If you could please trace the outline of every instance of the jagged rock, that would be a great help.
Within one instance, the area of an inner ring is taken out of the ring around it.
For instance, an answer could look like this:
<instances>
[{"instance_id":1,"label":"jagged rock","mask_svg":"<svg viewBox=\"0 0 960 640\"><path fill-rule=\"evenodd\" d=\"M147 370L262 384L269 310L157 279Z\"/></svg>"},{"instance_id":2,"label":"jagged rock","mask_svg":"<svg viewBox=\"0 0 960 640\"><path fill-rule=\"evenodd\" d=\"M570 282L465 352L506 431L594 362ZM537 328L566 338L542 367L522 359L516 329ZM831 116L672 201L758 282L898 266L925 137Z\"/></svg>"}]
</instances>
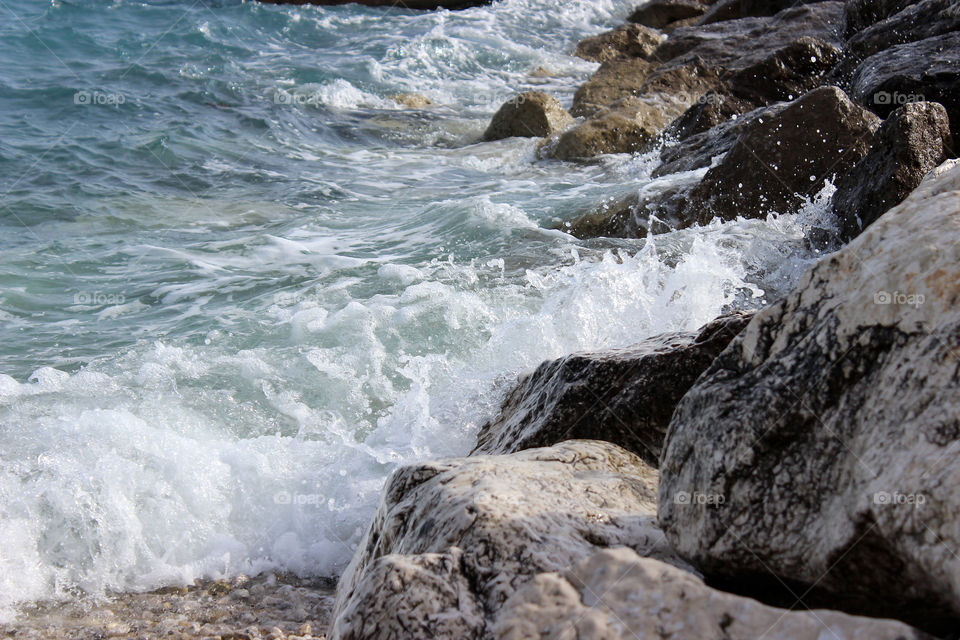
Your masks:
<instances>
[{"instance_id":1,"label":"jagged rock","mask_svg":"<svg viewBox=\"0 0 960 640\"><path fill-rule=\"evenodd\" d=\"M724 94L720 91L711 91L703 96L669 126L665 133L668 138L682 141L692 136L703 133L754 109L758 106L751 101ZM658 171L664 166L662 164Z\"/></svg>"},{"instance_id":2,"label":"jagged rock","mask_svg":"<svg viewBox=\"0 0 960 640\"><path fill-rule=\"evenodd\" d=\"M588 116L596 115L605 107L622 98L636 96L641 90L650 75L656 68L656 64L637 58L631 59L613 59L603 63L594 75L575 92L571 109L573 116Z\"/></svg>"},{"instance_id":3,"label":"jagged rock","mask_svg":"<svg viewBox=\"0 0 960 640\"><path fill-rule=\"evenodd\" d=\"M587 159L601 154L620 153L633 153L647 148L681 109L677 107L668 111L659 101L646 101L639 98L629 97L616 102L599 114L563 133L550 153L555 158L565 160Z\"/></svg>"},{"instance_id":4,"label":"jagged rock","mask_svg":"<svg viewBox=\"0 0 960 640\"><path fill-rule=\"evenodd\" d=\"M810 37L834 46L841 46L839 31L843 12L843 2L818 2L790 8L770 17L755 17L731 20L703 26L684 27L675 30L654 54L654 58L662 61L669 67L697 62L720 71L732 72L759 63L776 51L804 37Z\"/></svg>"},{"instance_id":5,"label":"jagged rock","mask_svg":"<svg viewBox=\"0 0 960 640\"><path fill-rule=\"evenodd\" d=\"M434 10L441 9L458 10L490 4L493 0L259 0L266 3L275 4L288 4L301 5L308 4L329 6L330 5L355 4L370 6L379 6L418 10Z\"/></svg>"},{"instance_id":6,"label":"jagged rock","mask_svg":"<svg viewBox=\"0 0 960 640\"><path fill-rule=\"evenodd\" d=\"M663 29L669 27L680 21L685 21L695 19L704 14L709 8L707 4L693 0L649 0L635 9L628 17L628 22L641 24L650 28Z\"/></svg>"},{"instance_id":7,"label":"jagged rock","mask_svg":"<svg viewBox=\"0 0 960 640\"><path fill-rule=\"evenodd\" d=\"M833 608L900 618L932 632L957 629L960 618L960 467L955 463L960 446L960 242L960 165L951 162L951 168L933 173L902 203L885 214L846 247L818 262L787 297L759 312L682 399L669 426L661 460L660 521L677 550L713 579L724 578L740 586L789 583L804 592L812 585L827 592Z\"/></svg>"},{"instance_id":8,"label":"jagged rock","mask_svg":"<svg viewBox=\"0 0 960 640\"><path fill-rule=\"evenodd\" d=\"M662 33L639 24L626 24L609 31L584 39L578 44L574 55L589 61L602 62L618 58L634 58L649 59L656 49L663 41L665 37Z\"/></svg>"},{"instance_id":9,"label":"jagged rock","mask_svg":"<svg viewBox=\"0 0 960 640\"><path fill-rule=\"evenodd\" d=\"M953 133L960 127L960 33L952 33L892 47L867 58L857 67L851 82L851 94L855 99L883 117L907 102L921 101L938 102L944 105L950 118Z\"/></svg>"},{"instance_id":10,"label":"jagged rock","mask_svg":"<svg viewBox=\"0 0 960 640\"><path fill-rule=\"evenodd\" d=\"M752 317L751 313L738 312L718 318L695 332L678 332L656 336L628 348L576 354L541 364L533 373L522 378L503 404L499 418L481 427L474 453L507 453L535 447L549 446L568 439L594 439L612 442L638 455L653 466L657 465L666 428L676 404L697 378Z\"/></svg>"},{"instance_id":11,"label":"jagged rock","mask_svg":"<svg viewBox=\"0 0 960 640\"><path fill-rule=\"evenodd\" d=\"M827 42L810 37L802 37L759 61L732 74L725 80L731 95L759 106L778 101L792 100L819 86L823 75L839 61L842 55L842 50Z\"/></svg>"},{"instance_id":12,"label":"jagged rock","mask_svg":"<svg viewBox=\"0 0 960 640\"><path fill-rule=\"evenodd\" d=\"M847 46L852 56L862 59L892 46L926 39L960 29L960 2L956 0L923 0L906 6L901 10L859 31L848 40Z\"/></svg>"},{"instance_id":13,"label":"jagged rock","mask_svg":"<svg viewBox=\"0 0 960 640\"><path fill-rule=\"evenodd\" d=\"M682 640L837 640L916 640L925 636L900 622L856 617L830 610L794 611L770 607L754 600L711 589L697 577L656 560L641 557L629 549L602 550L563 572L540 574L512 596L496 614L492 635L503 640L538 638L545 640L639 640L643 639Z\"/></svg>"},{"instance_id":14,"label":"jagged rock","mask_svg":"<svg viewBox=\"0 0 960 640\"><path fill-rule=\"evenodd\" d=\"M940 104L923 102L907 104L893 112L878 130L870 151L852 170L837 181L837 190L833 198L833 209L840 222L841 239L848 242L888 210L902 201L916 188L927 173L946 160L951 142L949 123L946 111Z\"/></svg>"},{"instance_id":15,"label":"jagged rock","mask_svg":"<svg viewBox=\"0 0 960 640\"><path fill-rule=\"evenodd\" d=\"M736 141L717 166L712 167L692 192L685 216L689 221L704 224L716 216L727 220L739 217L764 217L772 211L786 213L796 211L808 196L819 192L825 180L844 172L865 156L881 120L853 102L837 87L821 87L792 102L773 106L765 113L756 114L743 124Z\"/></svg>"},{"instance_id":16,"label":"jagged rock","mask_svg":"<svg viewBox=\"0 0 960 640\"><path fill-rule=\"evenodd\" d=\"M510 99L497 111L484 135L484 140L497 140L510 137L545 137L553 135L573 124L573 119L556 98L543 92L524 92Z\"/></svg>"},{"instance_id":17,"label":"jagged rock","mask_svg":"<svg viewBox=\"0 0 960 640\"><path fill-rule=\"evenodd\" d=\"M719 0L698 20L697 25L705 25L723 21L751 17L771 16L783 10L802 4L820 1L821 0Z\"/></svg>"},{"instance_id":18,"label":"jagged rock","mask_svg":"<svg viewBox=\"0 0 960 640\"><path fill-rule=\"evenodd\" d=\"M848 39L859 31L891 16L918 0L847 0L845 7L845 34Z\"/></svg>"},{"instance_id":19,"label":"jagged rock","mask_svg":"<svg viewBox=\"0 0 960 640\"><path fill-rule=\"evenodd\" d=\"M401 94L395 94L388 97L399 104L406 107L416 109L421 109L433 105L433 102L428 98L420 94L414 93L405 93Z\"/></svg>"},{"instance_id":20,"label":"jagged rock","mask_svg":"<svg viewBox=\"0 0 960 640\"><path fill-rule=\"evenodd\" d=\"M423 630L441 622L449 629L475 630L476 611L494 611L519 587L537 573L560 570L603 547L628 545L639 553L687 567L666 544L656 522L656 470L636 456L612 444L596 441L569 441L549 448L529 450L505 456L487 456L431 461L399 469L389 479L372 525L339 583L332 638L381 638L410 637L403 629L411 623L407 615L435 616L433 621L416 622ZM403 600L401 592L427 588L438 582L446 583L437 602L412 615L416 602L429 602L429 596L416 600ZM414 561L398 559L393 555L441 554ZM382 606L375 604L382 589L392 594Z\"/></svg>"}]
</instances>

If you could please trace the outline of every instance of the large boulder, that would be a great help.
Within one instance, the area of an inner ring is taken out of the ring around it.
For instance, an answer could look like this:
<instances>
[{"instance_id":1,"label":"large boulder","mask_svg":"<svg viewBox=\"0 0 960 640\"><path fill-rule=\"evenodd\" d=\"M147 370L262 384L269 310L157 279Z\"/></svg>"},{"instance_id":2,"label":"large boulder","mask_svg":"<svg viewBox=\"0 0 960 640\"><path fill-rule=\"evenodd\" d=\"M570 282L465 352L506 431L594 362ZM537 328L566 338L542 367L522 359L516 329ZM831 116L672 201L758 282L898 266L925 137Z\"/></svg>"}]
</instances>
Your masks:
<instances>
[{"instance_id":1,"label":"large boulder","mask_svg":"<svg viewBox=\"0 0 960 640\"><path fill-rule=\"evenodd\" d=\"M696 24L705 25L723 21L751 17L772 16L781 11L803 4L821 1L822 0L720 0L713 5L699 20Z\"/></svg>"},{"instance_id":2,"label":"large boulder","mask_svg":"<svg viewBox=\"0 0 960 640\"><path fill-rule=\"evenodd\" d=\"M855 237L888 210L902 201L916 188L927 173L947 159L951 143L948 115L939 103L920 102L907 104L893 112L878 130L870 151L852 170L837 181L837 189L832 201L833 209L839 221L841 239L846 242Z\"/></svg>"},{"instance_id":3,"label":"large boulder","mask_svg":"<svg viewBox=\"0 0 960 640\"><path fill-rule=\"evenodd\" d=\"M512 137L546 137L556 134L573 124L573 119L556 98L543 92L525 92L514 97L501 106L494 116L484 135L485 140L496 140Z\"/></svg>"},{"instance_id":4,"label":"large boulder","mask_svg":"<svg viewBox=\"0 0 960 640\"><path fill-rule=\"evenodd\" d=\"M608 31L585 39L578 43L574 55L589 61L604 62L619 58L634 58L649 59L666 36L658 31L639 24L629 24L629 23Z\"/></svg>"},{"instance_id":5,"label":"large boulder","mask_svg":"<svg viewBox=\"0 0 960 640\"><path fill-rule=\"evenodd\" d=\"M939 102L945 106L951 121L952 130L956 133L960 124L960 33L951 33L907 44L895 46L868 57L857 67L851 82L851 95L858 101L884 117L906 102L915 101Z\"/></svg>"},{"instance_id":6,"label":"large boulder","mask_svg":"<svg viewBox=\"0 0 960 640\"><path fill-rule=\"evenodd\" d=\"M848 40L847 47L852 55L859 58L866 57L895 45L918 41L957 30L960 26L960 2L956 0L921 0L860 31Z\"/></svg>"},{"instance_id":7,"label":"large boulder","mask_svg":"<svg viewBox=\"0 0 960 640\"><path fill-rule=\"evenodd\" d=\"M791 584L803 594L814 587L827 592L832 607L905 619L930 630L960 629L960 465L960 348L960 165L934 171L905 201L885 214L845 248L817 262L790 295L759 312L682 399L669 426L661 460L660 521L676 549L710 577L747 585Z\"/></svg>"},{"instance_id":8,"label":"large boulder","mask_svg":"<svg viewBox=\"0 0 960 640\"><path fill-rule=\"evenodd\" d=\"M389 479L374 521L340 582L334 613L333 638L409 638L410 615L428 618L412 628L458 629L473 638L478 612L495 610L519 587L537 573L560 570L601 548L626 545L645 555L687 566L676 558L656 524L657 470L634 455L610 443L594 441L569 441L550 448L529 450L505 456L483 456L426 462L399 470ZM423 589L436 589L438 584L443 596L420 596ZM438 554L419 559L399 559L397 555ZM394 594L378 606L378 594ZM427 602L421 611L410 603Z\"/></svg>"},{"instance_id":9,"label":"large boulder","mask_svg":"<svg viewBox=\"0 0 960 640\"><path fill-rule=\"evenodd\" d=\"M676 116L677 112L682 110L679 106L669 110L659 101L628 97L614 103L593 117L562 134L549 152L552 157L563 160L573 160L590 158L603 154L638 152L648 148L661 132Z\"/></svg>"},{"instance_id":10,"label":"large boulder","mask_svg":"<svg viewBox=\"0 0 960 640\"><path fill-rule=\"evenodd\" d=\"M571 112L575 116L591 116L597 114L605 107L622 98L635 96L640 92L647 80L656 68L656 64L639 58L613 58L603 63L590 79L578 88L574 95Z\"/></svg>"},{"instance_id":11,"label":"large boulder","mask_svg":"<svg viewBox=\"0 0 960 640\"><path fill-rule=\"evenodd\" d=\"M796 211L831 178L846 171L866 155L881 120L853 102L837 87L820 87L785 105L775 105L768 114L761 114L742 127L740 135L720 162L710 169L691 193L686 215L690 223L705 224L715 217L727 220L740 216L762 218L771 212L788 213Z\"/></svg>"},{"instance_id":12,"label":"large boulder","mask_svg":"<svg viewBox=\"0 0 960 640\"><path fill-rule=\"evenodd\" d=\"M646 639L675 640L917 640L924 635L900 622L862 618L828 610L792 611L767 606L757 601L712 589L695 576L653 559L640 557L630 549L612 549L598 552L561 573L540 574L512 596L496 614L492 635L503 640L523 640L531 638L546 640L637 640Z\"/></svg>"},{"instance_id":13,"label":"large boulder","mask_svg":"<svg viewBox=\"0 0 960 640\"><path fill-rule=\"evenodd\" d=\"M680 22L687 23L697 18L705 13L709 7L707 3L694 0L648 0L634 10L628 17L628 22L637 23L652 28L660 29L671 28Z\"/></svg>"},{"instance_id":14,"label":"large boulder","mask_svg":"<svg viewBox=\"0 0 960 640\"><path fill-rule=\"evenodd\" d=\"M575 354L541 364L534 372L522 378L507 398L498 417L481 428L474 453L507 453L535 447L549 446L568 439L596 439L615 443L636 454L652 465L658 464L663 437L676 404L698 377L746 324L753 314L740 312L719 317L696 332L681 332L659 335L627 348Z\"/></svg>"}]
</instances>

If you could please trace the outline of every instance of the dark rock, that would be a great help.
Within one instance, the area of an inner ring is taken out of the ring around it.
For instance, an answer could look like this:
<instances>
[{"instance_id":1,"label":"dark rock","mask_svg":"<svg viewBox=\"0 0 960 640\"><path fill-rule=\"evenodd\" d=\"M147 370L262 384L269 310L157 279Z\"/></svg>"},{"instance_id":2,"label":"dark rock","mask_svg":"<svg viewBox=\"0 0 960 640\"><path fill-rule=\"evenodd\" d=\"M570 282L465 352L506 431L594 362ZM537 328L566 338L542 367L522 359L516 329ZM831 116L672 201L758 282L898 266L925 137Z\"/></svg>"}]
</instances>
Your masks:
<instances>
[{"instance_id":1,"label":"dark rock","mask_svg":"<svg viewBox=\"0 0 960 640\"><path fill-rule=\"evenodd\" d=\"M600 112L603 108L624 97L636 96L641 90L647 80L656 68L656 64L637 58L632 59L613 59L603 63L594 75L575 92L570 113L576 116L591 116Z\"/></svg>"},{"instance_id":2,"label":"dark rock","mask_svg":"<svg viewBox=\"0 0 960 640\"><path fill-rule=\"evenodd\" d=\"M915 3L919 0L847 0L845 8L845 36L849 38L861 30L889 17L910 5Z\"/></svg>"},{"instance_id":3,"label":"dark rock","mask_svg":"<svg viewBox=\"0 0 960 640\"><path fill-rule=\"evenodd\" d=\"M823 75L839 61L842 55L842 50L827 42L808 37L803 37L778 50L754 64L737 71L725 79L731 95L759 106L778 101L792 100L819 86Z\"/></svg>"},{"instance_id":4,"label":"dark rock","mask_svg":"<svg viewBox=\"0 0 960 640\"><path fill-rule=\"evenodd\" d=\"M711 7L700 19L696 24L705 25L723 21L751 17L772 16L781 11L800 5L819 1L821 0L720 0Z\"/></svg>"},{"instance_id":5,"label":"dark rock","mask_svg":"<svg viewBox=\"0 0 960 640\"><path fill-rule=\"evenodd\" d=\"M542 92L526 92L511 98L497 111L484 135L484 140L497 140L510 137L546 137L554 135L574 123L573 119L556 98Z\"/></svg>"},{"instance_id":6,"label":"dark rock","mask_svg":"<svg viewBox=\"0 0 960 640\"><path fill-rule=\"evenodd\" d=\"M791 583L803 595L814 585L830 594L829 606L855 612L899 618L931 631L960 629L960 532L958 528L960 469L955 460L960 443L960 360L957 353L960 330L960 244L956 243L960 167L951 160L952 169L934 171L906 200L880 218L849 245L816 263L790 295L759 312L682 399L670 423L661 461L660 520L675 548L713 579L727 578L730 585Z\"/></svg>"},{"instance_id":7,"label":"dark rock","mask_svg":"<svg viewBox=\"0 0 960 640\"><path fill-rule=\"evenodd\" d=\"M895 46L869 57L860 64L853 76L851 83L851 97L883 117L888 116L893 110L907 102L925 101L941 103L947 109L955 139L960 123L960 33L951 33L907 44Z\"/></svg>"},{"instance_id":8,"label":"dark rock","mask_svg":"<svg viewBox=\"0 0 960 640\"><path fill-rule=\"evenodd\" d=\"M663 437L676 404L697 378L747 323L753 314L740 312L718 318L695 333L674 333L657 336L627 348L571 355L541 364L534 372L522 378L505 401L498 418L481 427L474 453L506 453L555 444L568 439L594 439L612 442L636 454L652 465L658 464Z\"/></svg>"},{"instance_id":9,"label":"dark rock","mask_svg":"<svg viewBox=\"0 0 960 640\"><path fill-rule=\"evenodd\" d=\"M843 173L865 156L881 119L852 102L843 91L835 87L821 87L792 102L771 107L768 114L761 113L742 126L740 136L718 165L710 169L692 192L687 214L691 223L706 224L715 216L728 221L737 217L764 217L771 212L787 213L795 211L832 176Z\"/></svg>"},{"instance_id":10,"label":"dark rock","mask_svg":"<svg viewBox=\"0 0 960 640\"><path fill-rule=\"evenodd\" d=\"M636 8L628 17L628 22L641 24L645 26L657 29L663 29L677 22L697 18L705 13L708 8L707 4L693 0L650 0Z\"/></svg>"},{"instance_id":11,"label":"dark rock","mask_svg":"<svg viewBox=\"0 0 960 640\"><path fill-rule=\"evenodd\" d=\"M689 171L709 166L714 158L727 153L741 136L748 125L765 114L772 117L782 110L782 106L755 109L743 115L734 114L731 118L720 123L705 131L689 133L679 136L679 143L663 147L660 155L661 163L653 172L653 177L660 177L683 171ZM671 125L670 132L680 132L679 127L682 119ZM689 125L691 130L700 127L700 123L695 121ZM683 117L687 117L688 111Z\"/></svg>"},{"instance_id":12,"label":"dark rock","mask_svg":"<svg viewBox=\"0 0 960 640\"><path fill-rule=\"evenodd\" d=\"M860 31L848 40L847 48L852 56L861 59L895 45L918 41L957 30L960 26L960 0L923 0L914 4L910 4L898 12Z\"/></svg>"},{"instance_id":13,"label":"dark rock","mask_svg":"<svg viewBox=\"0 0 960 640\"><path fill-rule=\"evenodd\" d=\"M709 92L703 96L692 106L671 124L665 132L667 138L683 141L692 136L706 132L756 108L756 104L751 101L742 99L723 93L723 89ZM663 170L664 164L657 169L658 175L666 175L674 170ZM671 156L670 150L678 147L665 147L661 157L663 161L664 155ZM698 145L692 147L691 151L700 152L703 148ZM703 141L711 136L704 136ZM729 145L724 150L729 150Z\"/></svg>"},{"instance_id":14,"label":"dark rock","mask_svg":"<svg viewBox=\"0 0 960 640\"><path fill-rule=\"evenodd\" d=\"M878 130L869 153L837 182L837 191L833 198L833 209L839 220L841 239L846 242L852 239L889 209L903 201L919 184L927 173L946 160L950 143L949 121L945 110L940 104L923 102L907 104L893 112Z\"/></svg>"},{"instance_id":15,"label":"dark rock","mask_svg":"<svg viewBox=\"0 0 960 640\"><path fill-rule=\"evenodd\" d=\"M574 55L589 61L602 62L618 58L635 58L648 59L663 41L665 37L662 33L639 24L626 24L609 31L584 39L578 44Z\"/></svg>"},{"instance_id":16,"label":"dark rock","mask_svg":"<svg viewBox=\"0 0 960 640\"><path fill-rule=\"evenodd\" d=\"M285 4L302 5L309 4L326 6L331 5L356 4L418 10L432 10L443 9L458 10L490 4L493 0L259 0L264 3L274 4Z\"/></svg>"}]
</instances>

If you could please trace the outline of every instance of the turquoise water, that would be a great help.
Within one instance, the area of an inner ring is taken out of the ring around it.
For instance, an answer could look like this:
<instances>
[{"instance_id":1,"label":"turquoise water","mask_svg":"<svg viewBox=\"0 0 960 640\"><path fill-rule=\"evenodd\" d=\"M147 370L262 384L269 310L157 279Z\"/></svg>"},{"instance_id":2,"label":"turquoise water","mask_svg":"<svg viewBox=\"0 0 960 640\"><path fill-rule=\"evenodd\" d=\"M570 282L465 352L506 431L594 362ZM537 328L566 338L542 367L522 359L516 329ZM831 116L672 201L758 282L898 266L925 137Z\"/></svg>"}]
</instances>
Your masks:
<instances>
[{"instance_id":1,"label":"turquoise water","mask_svg":"<svg viewBox=\"0 0 960 640\"><path fill-rule=\"evenodd\" d=\"M477 142L493 111L517 90L545 89L569 104L573 91L596 67L569 55L578 40L621 21L633 2L512 0L462 12L421 13L355 7L284 7L235 2L52 2L6 0L0 28L0 525L0 619L32 600L146 587L277 567L305 574L336 575L348 560L375 506L385 476L400 463L468 452L476 428L492 413L517 373L573 350L625 345L661 331L695 328L726 309L757 305L788 288L811 257L802 247L803 216L719 224L642 240L577 240L553 228L608 197L696 178L691 174L650 181L655 154L610 157L583 166L537 160L535 140ZM402 92L423 93L436 104L420 110L403 108L389 97Z\"/></svg>"}]
</instances>

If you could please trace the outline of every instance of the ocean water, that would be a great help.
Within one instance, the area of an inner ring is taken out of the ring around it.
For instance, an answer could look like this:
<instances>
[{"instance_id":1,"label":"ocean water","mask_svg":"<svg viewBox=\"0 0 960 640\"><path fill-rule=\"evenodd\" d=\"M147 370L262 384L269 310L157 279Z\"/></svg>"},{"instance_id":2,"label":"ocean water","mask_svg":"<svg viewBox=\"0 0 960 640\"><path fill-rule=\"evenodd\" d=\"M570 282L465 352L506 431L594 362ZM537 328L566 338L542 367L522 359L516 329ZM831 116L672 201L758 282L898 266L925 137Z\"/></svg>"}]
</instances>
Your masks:
<instances>
[{"instance_id":1,"label":"ocean water","mask_svg":"<svg viewBox=\"0 0 960 640\"><path fill-rule=\"evenodd\" d=\"M0 621L31 601L143 589L242 572L281 569L305 575L335 575L344 568L374 509L384 478L400 464L468 452L477 427L492 414L517 374L573 350L623 346L665 330L694 329L727 309L755 307L784 293L815 257L803 246L803 230L823 209L822 198L799 215L710 225L641 240L577 240L555 228L608 197L696 178L696 174L650 180L656 154L608 157L582 165L537 160L536 140L478 141L493 112L516 91L542 88L568 104L577 85L597 67L569 55L578 40L611 27L633 8L630 0L510 0L461 12L424 13L357 7L287 7L235 1L5 0L0 28L0 552ZM436 106L420 110L401 107L389 96L405 92L424 93Z\"/></svg>"}]
</instances>

